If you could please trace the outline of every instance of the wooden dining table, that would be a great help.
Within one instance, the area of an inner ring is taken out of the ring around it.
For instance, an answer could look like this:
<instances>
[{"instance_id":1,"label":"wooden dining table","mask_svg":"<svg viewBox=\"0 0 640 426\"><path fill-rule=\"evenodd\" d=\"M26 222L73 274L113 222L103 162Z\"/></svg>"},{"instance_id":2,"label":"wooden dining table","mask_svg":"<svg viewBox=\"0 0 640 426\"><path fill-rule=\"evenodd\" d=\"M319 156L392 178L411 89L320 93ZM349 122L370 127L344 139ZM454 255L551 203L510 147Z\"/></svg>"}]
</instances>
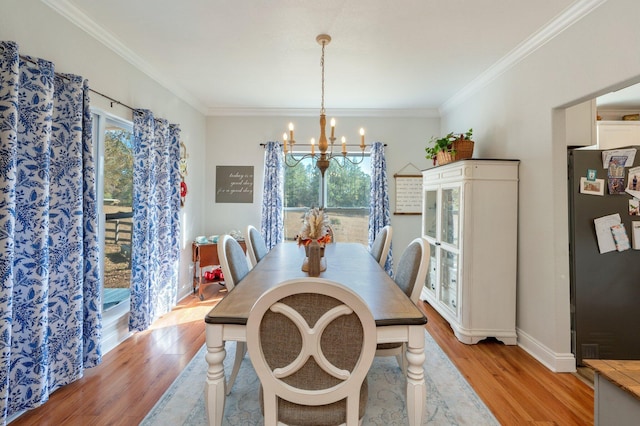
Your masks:
<instances>
[{"instance_id":1,"label":"wooden dining table","mask_svg":"<svg viewBox=\"0 0 640 426\"><path fill-rule=\"evenodd\" d=\"M421 425L425 409L426 389L423 366L425 358L424 347L424 329L427 319L418 308L400 289L370 254L364 245L356 243L335 243L326 245L325 252L326 270L320 273L320 277L338 282L353 290L363 298L371 311L376 322L378 343L407 342L407 359L406 402L409 425ZM225 341L246 341L246 323L252 306L264 292L284 281L309 276L300 269L305 258L304 249L293 243L279 243L205 316L205 326L207 353L205 357L208 364L205 388L206 411L210 425L222 425L225 400L225 377L223 362L226 356Z\"/></svg>"}]
</instances>

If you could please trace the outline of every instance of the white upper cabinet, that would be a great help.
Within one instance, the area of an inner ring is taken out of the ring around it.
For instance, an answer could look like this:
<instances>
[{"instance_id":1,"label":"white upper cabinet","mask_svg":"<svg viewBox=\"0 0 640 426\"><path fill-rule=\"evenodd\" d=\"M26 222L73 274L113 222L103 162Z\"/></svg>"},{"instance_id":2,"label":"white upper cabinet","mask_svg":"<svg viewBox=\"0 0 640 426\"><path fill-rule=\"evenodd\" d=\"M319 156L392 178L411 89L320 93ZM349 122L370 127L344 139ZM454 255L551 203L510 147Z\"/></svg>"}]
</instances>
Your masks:
<instances>
[{"instance_id":1,"label":"white upper cabinet","mask_svg":"<svg viewBox=\"0 0 640 426\"><path fill-rule=\"evenodd\" d=\"M640 121L598 121L597 126L598 131L597 133L598 149L613 149L635 145L640 145Z\"/></svg>"},{"instance_id":2,"label":"white upper cabinet","mask_svg":"<svg viewBox=\"0 0 640 426\"><path fill-rule=\"evenodd\" d=\"M507 344L516 344L516 333L515 329L518 203L518 160L464 160L423 171L423 201L422 234L430 244L431 254L429 269L421 297L434 307L450 324L457 338L464 343L473 344L488 337L493 337Z\"/></svg>"}]
</instances>

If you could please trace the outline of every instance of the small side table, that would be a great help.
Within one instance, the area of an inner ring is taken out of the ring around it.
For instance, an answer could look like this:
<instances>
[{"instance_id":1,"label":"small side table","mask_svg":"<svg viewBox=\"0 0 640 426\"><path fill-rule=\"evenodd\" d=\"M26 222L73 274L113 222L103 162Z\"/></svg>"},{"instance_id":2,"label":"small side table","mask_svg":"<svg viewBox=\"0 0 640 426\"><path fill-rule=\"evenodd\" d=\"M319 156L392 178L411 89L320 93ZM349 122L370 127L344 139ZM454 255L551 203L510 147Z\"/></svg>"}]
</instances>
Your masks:
<instances>
[{"instance_id":1,"label":"small side table","mask_svg":"<svg viewBox=\"0 0 640 426\"><path fill-rule=\"evenodd\" d=\"M615 425L620 426L637 425L640 417L640 360L592 360L584 360L585 364L595 370L594 387L594 425Z\"/></svg>"},{"instance_id":2,"label":"small side table","mask_svg":"<svg viewBox=\"0 0 640 426\"><path fill-rule=\"evenodd\" d=\"M203 300L202 288L202 284L217 283L224 286L224 281L219 280L206 282L203 278L202 268L213 266L219 266L220 262L218 256L217 243L202 243L192 242L192 260L194 264L193 291L195 294L197 290L200 300ZM246 246L245 241L238 241L243 250L246 252ZM196 268L199 268L199 279L196 285Z\"/></svg>"}]
</instances>

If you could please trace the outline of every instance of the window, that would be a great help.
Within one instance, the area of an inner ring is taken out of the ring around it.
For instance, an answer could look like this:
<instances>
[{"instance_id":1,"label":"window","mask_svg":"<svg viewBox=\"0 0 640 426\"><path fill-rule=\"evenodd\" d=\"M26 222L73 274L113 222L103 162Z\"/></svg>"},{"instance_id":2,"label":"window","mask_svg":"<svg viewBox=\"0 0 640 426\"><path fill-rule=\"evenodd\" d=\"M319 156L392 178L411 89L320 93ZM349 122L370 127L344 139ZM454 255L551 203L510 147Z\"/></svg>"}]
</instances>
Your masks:
<instances>
[{"instance_id":1,"label":"window","mask_svg":"<svg viewBox=\"0 0 640 426\"><path fill-rule=\"evenodd\" d=\"M96 111L93 115L93 130L96 149L98 192L102 251L103 291L103 312L122 304L128 305L130 294L131 260L131 247L133 172L133 136L131 123Z\"/></svg>"},{"instance_id":2,"label":"window","mask_svg":"<svg viewBox=\"0 0 640 426\"><path fill-rule=\"evenodd\" d=\"M343 242L356 242L368 245L368 234L371 168L370 158L367 154L360 164L352 164L347 160L344 166L337 165L335 161L331 161L330 166L325 173L325 186L323 190L320 172L315 166L314 162L308 158L300 162L294 167L285 167L284 180L285 240L293 241L300 230L302 217L307 208L321 205L321 191L325 191L326 209L329 216L336 240ZM354 162L361 159L361 155L355 155L350 157Z\"/></svg>"}]
</instances>

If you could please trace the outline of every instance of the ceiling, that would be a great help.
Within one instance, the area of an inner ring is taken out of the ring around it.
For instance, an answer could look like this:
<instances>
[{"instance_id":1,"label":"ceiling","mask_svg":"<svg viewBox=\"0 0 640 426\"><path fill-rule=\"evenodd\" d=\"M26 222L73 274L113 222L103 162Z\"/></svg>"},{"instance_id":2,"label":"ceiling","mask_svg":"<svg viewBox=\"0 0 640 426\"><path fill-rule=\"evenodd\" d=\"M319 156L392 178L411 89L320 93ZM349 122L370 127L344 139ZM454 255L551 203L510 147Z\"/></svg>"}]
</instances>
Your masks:
<instances>
[{"instance_id":1,"label":"ceiling","mask_svg":"<svg viewBox=\"0 0 640 426\"><path fill-rule=\"evenodd\" d=\"M640 108L640 84L637 84L615 91L608 93L597 98L596 101L597 108L600 110L608 109L609 110L623 110L636 109Z\"/></svg>"},{"instance_id":2,"label":"ceiling","mask_svg":"<svg viewBox=\"0 0 640 426\"><path fill-rule=\"evenodd\" d=\"M320 46L315 39L318 34L326 33L333 37L325 52L325 105L327 110L393 110L432 113L504 70L588 12L585 5L594 5L594 0L272 0L108 0L42 0L202 112L209 115L264 111L317 111L320 106L321 87Z\"/></svg>"}]
</instances>

